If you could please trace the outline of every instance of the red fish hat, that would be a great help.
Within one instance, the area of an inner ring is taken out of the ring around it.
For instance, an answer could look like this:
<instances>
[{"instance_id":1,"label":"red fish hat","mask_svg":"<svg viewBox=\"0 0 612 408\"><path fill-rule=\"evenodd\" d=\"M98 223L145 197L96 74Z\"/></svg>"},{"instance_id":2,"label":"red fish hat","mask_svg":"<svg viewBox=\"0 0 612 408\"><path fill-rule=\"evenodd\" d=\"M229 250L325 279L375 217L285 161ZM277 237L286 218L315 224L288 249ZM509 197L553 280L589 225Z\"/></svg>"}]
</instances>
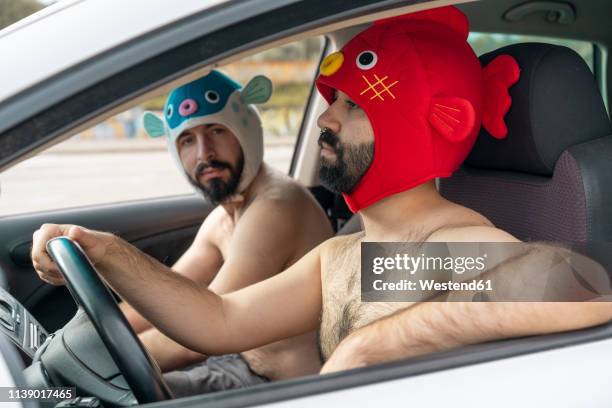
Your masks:
<instances>
[{"instance_id":1,"label":"red fish hat","mask_svg":"<svg viewBox=\"0 0 612 408\"><path fill-rule=\"evenodd\" d=\"M467 17L456 8L449 6L400 16L378 21L355 37L340 50L326 57L321 64L316 86L328 103L333 103L335 90L342 91L361 107L368 116L374 132L374 158L369 168L354 189L343 196L351 210L356 212L388 196L414 187L436 177L448 177L460 166L473 146L482 124L489 133L499 139L506 138L507 130L503 119L511 104L508 88L518 80L520 70L515 60L509 55L499 56L483 69L467 40L469 30Z\"/></svg>"}]
</instances>

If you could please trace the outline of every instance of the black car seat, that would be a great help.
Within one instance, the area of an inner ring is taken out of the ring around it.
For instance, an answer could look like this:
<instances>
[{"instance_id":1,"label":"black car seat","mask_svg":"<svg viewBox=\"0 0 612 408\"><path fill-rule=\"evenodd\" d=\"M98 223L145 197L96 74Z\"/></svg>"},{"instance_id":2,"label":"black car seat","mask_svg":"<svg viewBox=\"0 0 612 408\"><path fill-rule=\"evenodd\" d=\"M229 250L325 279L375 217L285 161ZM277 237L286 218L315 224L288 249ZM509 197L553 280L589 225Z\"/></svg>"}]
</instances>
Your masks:
<instances>
[{"instance_id":1,"label":"black car seat","mask_svg":"<svg viewBox=\"0 0 612 408\"><path fill-rule=\"evenodd\" d=\"M506 139L496 140L482 129L474 147L464 164L453 176L439 181L440 192L447 199L473 209L488 217L496 226L509 232L521 240L544 240L569 242L612 241L612 129L608 115L594 77L583 59L571 49L555 45L536 43L524 43L505 47L480 57L483 67L499 54L509 54L516 59L521 69L520 79L510 90L512 105L506 117L509 132Z\"/></svg>"},{"instance_id":2,"label":"black car seat","mask_svg":"<svg viewBox=\"0 0 612 408\"><path fill-rule=\"evenodd\" d=\"M450 200L474 209L489 218L496 226L509 232L522 240L545 240L573 242L592 240L612 241L612 128L594 77L582 58L569 48L542 43L525 43L505 47L480 57L483 67L499 54L508 54L516 58L521 69L520 79L511 89L512 105L506 117L509 133L505 140L493 139L483 128L474 147L464 165L452 177L438 180L441 194ZM353 234L361 229L360 216L354 215L337 234Z\"/></svg>"}]
</instances>

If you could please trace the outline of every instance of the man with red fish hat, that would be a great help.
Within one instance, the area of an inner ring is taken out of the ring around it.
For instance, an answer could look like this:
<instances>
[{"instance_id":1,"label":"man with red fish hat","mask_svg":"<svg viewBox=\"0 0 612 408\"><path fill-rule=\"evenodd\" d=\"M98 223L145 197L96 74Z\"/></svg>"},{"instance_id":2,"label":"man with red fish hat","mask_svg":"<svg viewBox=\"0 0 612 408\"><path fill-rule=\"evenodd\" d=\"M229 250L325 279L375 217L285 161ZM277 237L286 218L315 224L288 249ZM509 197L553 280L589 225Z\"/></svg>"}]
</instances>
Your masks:
<instances>
[{"instance_id":1,"label":"man with red fish hat","mask_svg":"<svg viewBox=\"0 0 612 408\"><path fill-rule=\"evenodd\" d=\"M502 138L507 134L503 118L511 103L507 90L519 79L519 67L511 56L498 57L483 69L467 42L468 25L465 15L451 6L378 21L323 61L316 85L330 106L320 117L321 181L332 190L343 194L349 207L362 216L364 232L331 239L319 245L287 270L271 278L235 292L219 296L205 288L194 286L115 236L68 225L63 232L80 243L107 282L140 313L171 338L189 348L210 355L238 352L318 328L324 372L363 366L496 339L571 330L608 322L612 317L612 309L607 303L583 303L427 302L399 303L361 302L359 280L361 243L372 241L431 242L517 242L516 238L492 225L483 215L443 199L435 189L434 178L448 176L460 165L472 147L481 124L495 137ZM45 227L35 237L33 255L41 275L55 268L43 249L47 241L58 234ZM521 266L547 255L545 251L533 251L515 262L508 262L495 274L517 273ZM138 284L145 278L150 284L141 289ZM167 315L185 318L168 320Z\"/></svg>"}]
</instances>

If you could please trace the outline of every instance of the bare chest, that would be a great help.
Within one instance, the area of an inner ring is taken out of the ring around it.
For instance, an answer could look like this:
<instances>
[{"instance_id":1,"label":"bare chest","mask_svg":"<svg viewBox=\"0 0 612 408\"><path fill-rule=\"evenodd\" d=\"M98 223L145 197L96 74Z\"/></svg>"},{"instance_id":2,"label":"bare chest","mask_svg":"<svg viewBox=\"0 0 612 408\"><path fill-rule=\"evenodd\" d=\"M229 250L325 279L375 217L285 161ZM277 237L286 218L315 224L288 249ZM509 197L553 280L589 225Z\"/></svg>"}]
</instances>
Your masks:
<instances>
[{"instance_id":1,"label":"bare chest","mask_svg":"<svg viewBox=\"0 0 612 408\"><path fill-rule=\"evenodd\" d=\"M319 342L321 354L324 360L327 360L338 345L343 339L355 330L371 322L407 306L405 303L361 302L360 240L356 240L323 260L322 269L322 307L321 322L319 334Z\"/></svg>"}]
</instances>

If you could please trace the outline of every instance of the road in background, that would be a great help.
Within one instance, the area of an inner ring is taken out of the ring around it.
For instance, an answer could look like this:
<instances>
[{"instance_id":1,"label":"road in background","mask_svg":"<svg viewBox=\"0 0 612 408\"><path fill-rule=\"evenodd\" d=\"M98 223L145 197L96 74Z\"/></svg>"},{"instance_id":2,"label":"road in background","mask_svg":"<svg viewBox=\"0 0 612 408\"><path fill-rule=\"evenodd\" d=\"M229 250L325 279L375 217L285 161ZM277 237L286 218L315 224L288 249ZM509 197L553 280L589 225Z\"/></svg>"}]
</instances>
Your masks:
<instances>
[{"instance_id":1,"label":"road in background","mask_svg":"<svg viewBox=\"0 0 612 408\"><path fill-rule=\"evenodd\" d=\"M0 216L124 201L193 193L192 188L171 159L163 141L110 141L65 142L15 166L0 174ZM265 160L272 166L284 172L288 171L293 151L293 142L281 140L265 144Z\"/></svg>"}]
</instances>

